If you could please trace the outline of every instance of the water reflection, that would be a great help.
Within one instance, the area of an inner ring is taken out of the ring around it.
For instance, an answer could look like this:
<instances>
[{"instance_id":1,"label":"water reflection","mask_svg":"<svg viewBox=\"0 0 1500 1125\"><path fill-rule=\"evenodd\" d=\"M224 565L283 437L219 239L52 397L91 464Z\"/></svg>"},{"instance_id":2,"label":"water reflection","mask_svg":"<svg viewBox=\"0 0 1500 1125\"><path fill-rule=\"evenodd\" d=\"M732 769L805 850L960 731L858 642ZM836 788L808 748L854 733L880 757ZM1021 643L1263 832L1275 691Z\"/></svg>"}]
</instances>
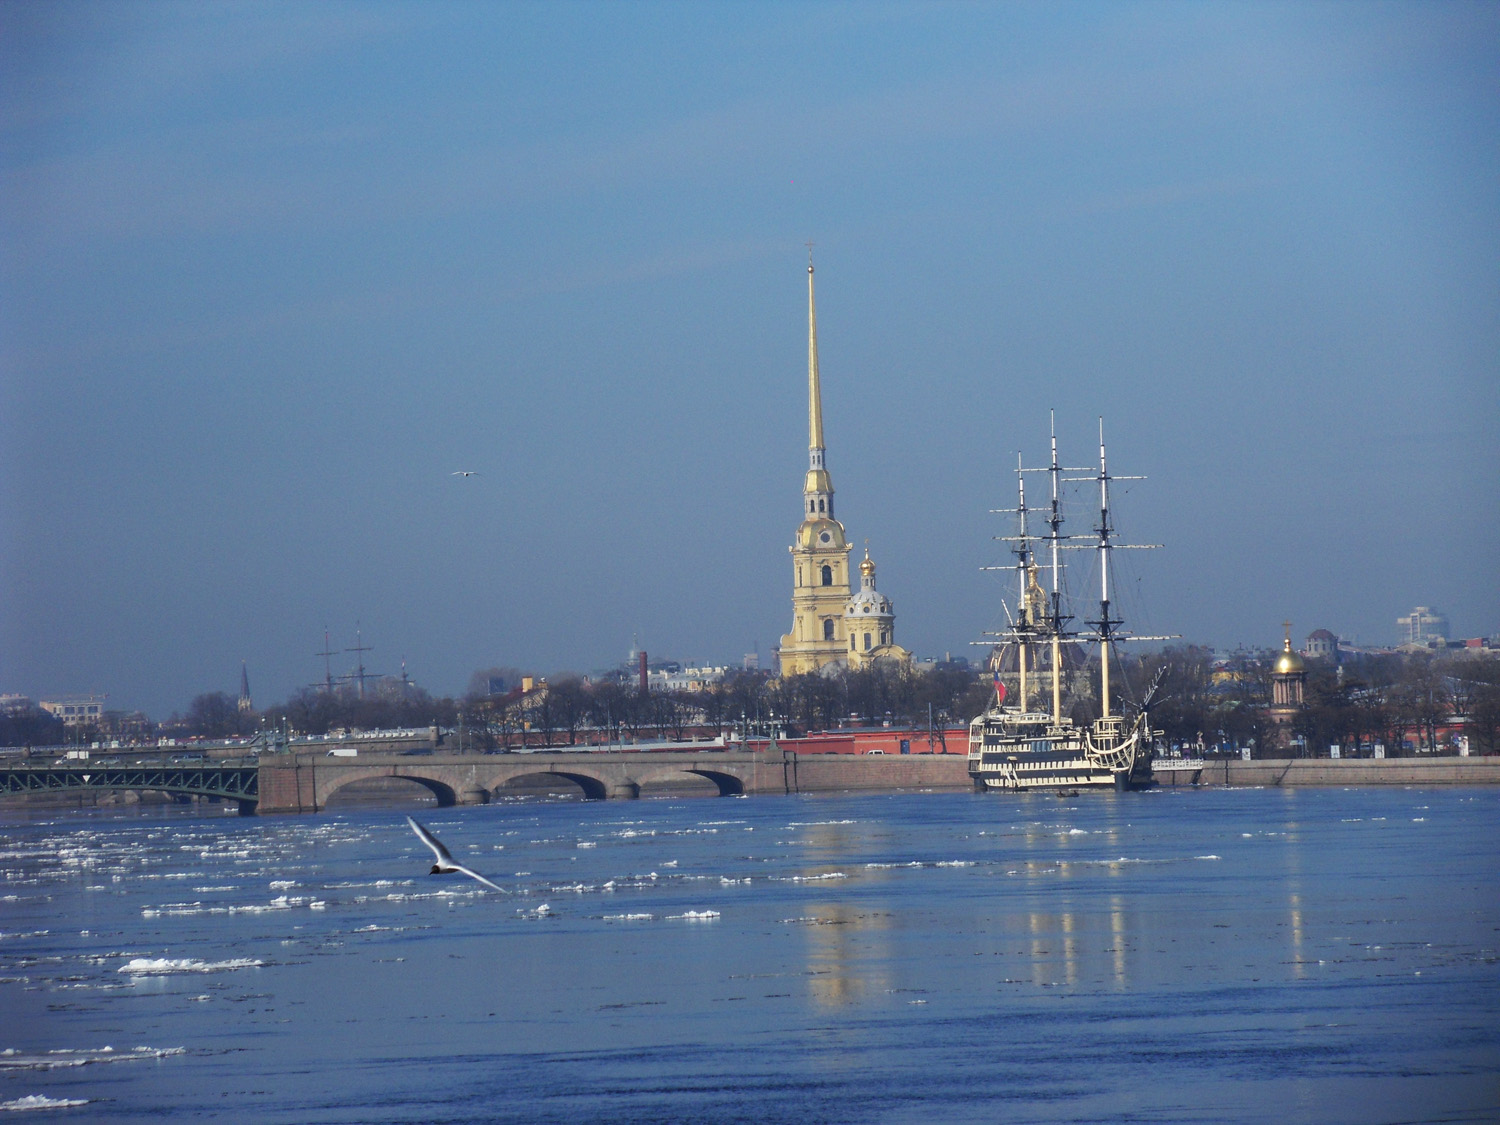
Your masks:
<instances>
[{"instance_id":1,"label":"water reflection","mask_svg":"<svg viewBox=\"0 0 1500 1125\"><path fill-rule=\"evenodd\" d=\"M849 905L824 903L813 907L808 918L801 923L807 934L810 997L819 1007L840 1007L889 990L892 986L889 969L894 962L889 941L889 917L883 913L863 911Z\"/></svg>"},{"instance_id":2,"label":"water reflection","mask_svg":"<svg viewBox=\"0 0 1500 1125\"><path fill-rule=\"evenodd\" d=\"M1283 834L1288 896L1289 926L1291 946L1289 958L1293 976L1298 979L1306 979L1307 971L1304 961L1304 932L1301 894L1302 890L1301 851L1303 845L1298 821L1288 818ZM1290 790L1288 795L1289 814L1296 801L1296 790Z\"/></svg>"},{"instance_id":3,"label":"water reflection","mask_svg":"<svg viewBox=\"0 0 1500 1125\"><path fill-rule=\"evenodd\" d=\"M1127 984L1125 955L1126 933L1123 899L1118 895L1112 895L1110 900L1111 948L1113 959L1113 978L1117 989L1124 990Z\"/></svg>"},{"instance_id":4,"label":"water reflection","mask_svg":"<svg viewBox=\"0 0 1500 1125\"><path fill-rule=\"evenodd\" d=\"M889 968L896 960L891 953L888 914L834 901L822 901L809 907L805 916L790 923L800 926L807 935L807 964L810 997L818 1007L841 1007L892 988ZM793 824L800 831L797 843L812 855L849 855L858 851L857 843L864 838L865 829L849 818ZM790 877L800 882L841 884L850 877L852 865L847 860L837 865L822 864L800 869ZM889 869L861 869L858 875L863 886L887 881L892 877Z\"/></svg>"}]
</instances>

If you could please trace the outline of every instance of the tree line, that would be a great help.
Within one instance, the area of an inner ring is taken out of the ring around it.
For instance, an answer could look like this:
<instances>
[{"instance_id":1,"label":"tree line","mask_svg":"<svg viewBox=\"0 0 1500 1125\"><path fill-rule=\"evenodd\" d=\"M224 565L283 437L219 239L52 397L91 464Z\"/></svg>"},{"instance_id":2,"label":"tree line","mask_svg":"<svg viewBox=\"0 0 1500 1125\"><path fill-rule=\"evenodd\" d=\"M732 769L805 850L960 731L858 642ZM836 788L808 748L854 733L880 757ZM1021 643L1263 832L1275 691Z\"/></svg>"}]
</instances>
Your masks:
<instances>
[{"instance_id":1,"label":"tree line","mask_svg":"<svg viewBox=\"0 0 1500 1125\"><path fill-rule=\"evenodd\" d=\"M1334 744L1347 750L1382 743L1388 756L1400 756L1409 741L1412 749L1441 749L1441 730L1453 718L1462 718L1472 754L1500 754L1500 657L1438 651L1343 655L1342 659L1307 658L1303 706L1293 721L1292 732L1312 754L1324 754ZM1273 654L1215 665L1209 650L1191 645L1169 648L1134 661L1140 683L1162 672L1159 702L1152 708L1152 721L1170 741L1235 748L1268 744Z\"/></svg>"},{"instance_id":2,"label":"tree line","mask_svg":"<svg viewBox=\"0 0 1500 1125\"><path fill-rule=\"evenodd\" d=\"M36 706L0 715L0 745L58 745L112 738L251 736L267 728L310 736L345 730L437 727L459 733L467 748L488 749L569 745L584 739L680 739L696 734L718 735L740 726L767 731L774 723L789 736L836 728L852 721L920 727L964 725L994 698L990 676L956 664L925 669L879 662L858 670L841 668L783 678L755 670L735 671L701 691L639 691L632 679L558 675L527 692L489 693L488 683L520 684L523 678L513 669L479 671L462 697L435 697L411 684L383 683L362 696L351 688L303 689L284 703L257 711L243 710L228 692L205 693L195 697L186 712L156 726L135 715L130 730L69 728ZM1473 753L1500 754L1500 657L1459 655L1435 651L1307 659L1304 705L1292 730L1313 753L1382 742L1392 756L1407 743L1434 748L1451 716L1462 716ZM1272 654L1249 655L1217 664L1208 648L1184 644L1125 660L1117 666L1119 690L1128 704L1161 675L1151 720L1170 742L1235 748L1268 744ZM1097 711L1091 666L1069 670L1069 712L1077 720L1090 721Z\"/></svg>"}]
</instances>

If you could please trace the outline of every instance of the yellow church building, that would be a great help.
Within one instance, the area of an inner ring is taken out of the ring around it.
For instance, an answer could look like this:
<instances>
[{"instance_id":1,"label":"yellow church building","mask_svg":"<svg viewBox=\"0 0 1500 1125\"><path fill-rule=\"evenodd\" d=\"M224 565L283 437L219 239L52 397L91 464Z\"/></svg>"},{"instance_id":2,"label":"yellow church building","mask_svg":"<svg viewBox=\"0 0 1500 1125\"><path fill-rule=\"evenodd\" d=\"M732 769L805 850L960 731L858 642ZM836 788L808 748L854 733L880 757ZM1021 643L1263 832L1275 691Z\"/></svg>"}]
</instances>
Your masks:
<instances>
[{"instance_id":1,"label":"yellow church building","mask_svg":"<svg viewBox=\"0 0 1500 1125\"><path fill-rule=\"evenodd\" d=\"M832 666L857 668L878 659L909 660L911 655L895 643L895 616L892 602L875 589L875 566L867 550L860 566L860 587L857 593L851 591L850 550L844 526L834 516L834 489L826 466L818 360L813 265L809 257L808 274L809 318L809 467L804 482L803 518L790 549L793 565L793 623L791 631L780 638L779 669L783 677L816 671Z\"/></svg>"}]
</instances>

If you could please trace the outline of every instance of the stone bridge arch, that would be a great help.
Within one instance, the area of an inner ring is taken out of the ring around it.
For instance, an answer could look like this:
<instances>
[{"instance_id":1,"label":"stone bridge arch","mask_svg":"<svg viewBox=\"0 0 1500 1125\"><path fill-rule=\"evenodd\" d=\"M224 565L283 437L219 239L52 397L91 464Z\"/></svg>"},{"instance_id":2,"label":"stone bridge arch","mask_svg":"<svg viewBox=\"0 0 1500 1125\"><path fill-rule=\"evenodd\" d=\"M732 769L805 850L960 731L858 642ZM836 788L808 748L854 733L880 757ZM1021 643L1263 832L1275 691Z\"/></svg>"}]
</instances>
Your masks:
<instances>
[{"instance_id":1,"label":"stone bridge arch","mask_svg":"<svg viewBox=\"0 0 1500 1125\"><path fill-rule=\"evenodd\" d=\"M539 763L531 767L516 767L499 774L489 783L488 788L491 793L497 792L510 783L523 778L537 778L556 777L577 785L582 791L585 800L603 800L610 796L634 795L617 793L618 781L608 781L590 772L548 764Z\"/></svg>"},{"instance_id":2,"label":"stone bridge arch","mask_svg":"<svg viewBox=\"0 0 1500 1125\"><path fill-rule=\"evenodd\" d=\"M637 789L654 784L666 784L687 779L698 778L706 780L716 786L720 797L743 794L745 790L744 780L730 772L695 766L675 766L665 769L659 769L642 774L639 778L634 779Z\"/></svg>"},{"instance_id":3,"label":"stone bridge arch","mask_svg":"<svg viewBox=\"0 0 1500 1125\"><path fill-rule=\"evenodd\" d=\"M362 771L341 776L321 793L319 803L323 808L343 788L356 782L380 778L392 778L413 783L429 791L435 798L439 807L449 807L458 804L458 795L452 786L439 779L413 771L401 771L379 770L367 772Z\"/></svg>"}]
</instances>

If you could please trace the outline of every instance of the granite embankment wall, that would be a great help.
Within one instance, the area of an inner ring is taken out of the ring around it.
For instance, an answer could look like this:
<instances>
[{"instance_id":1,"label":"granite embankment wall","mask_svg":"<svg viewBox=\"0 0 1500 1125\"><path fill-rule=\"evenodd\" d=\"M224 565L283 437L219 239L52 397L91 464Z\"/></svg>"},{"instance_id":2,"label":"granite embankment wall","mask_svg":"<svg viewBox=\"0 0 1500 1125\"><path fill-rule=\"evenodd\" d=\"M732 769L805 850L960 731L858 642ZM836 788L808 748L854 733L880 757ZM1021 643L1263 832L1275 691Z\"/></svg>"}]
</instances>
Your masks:
<instances>
[{"instance_id":1,"label":"granite embankment wall","mask_svg":"<svg viewBox=\"0 0 1500 1125\"><path fill-rule=\"evenodd\" d=\"M1328 759L1210 760L1195 781L1189 773L1163 773L1157 777L1162 785L1195 784L1202 786L1258 787L1414 785L1500 785L1500 757L1443 757L1427 758L1332 760ZM797 755L794 765L797 791L806 793L845 790L934 789L972 789L965 754L883 756L828 754Z\"/></svg>"},{"instance_id":2,"label":"granite embankment wall","mask_svg":"<svg viewBox=\"0 0 1500 1125\"><path fill-rule=\"evenodd\" d=\"M797 754L791 765L794 791L808 793L848 790L939 789L972 789L973 782L967 773L967 754L866 755L828 754Z\"/></svg>"},{"instance_id":3,"label":"granite embankment wall","mask_svg":"<svg viewBox=\"0 0 1500 1125\"><path fill-rule=\"evenodd\" d=\"M1423 758L1333 760L1327 759L1209 760L1198 779L1198 784L1238 787L1359 786L1388 785L1477 785L1500 784L1500 757L1429 757Z\"/></svg>"}]
</instances>

